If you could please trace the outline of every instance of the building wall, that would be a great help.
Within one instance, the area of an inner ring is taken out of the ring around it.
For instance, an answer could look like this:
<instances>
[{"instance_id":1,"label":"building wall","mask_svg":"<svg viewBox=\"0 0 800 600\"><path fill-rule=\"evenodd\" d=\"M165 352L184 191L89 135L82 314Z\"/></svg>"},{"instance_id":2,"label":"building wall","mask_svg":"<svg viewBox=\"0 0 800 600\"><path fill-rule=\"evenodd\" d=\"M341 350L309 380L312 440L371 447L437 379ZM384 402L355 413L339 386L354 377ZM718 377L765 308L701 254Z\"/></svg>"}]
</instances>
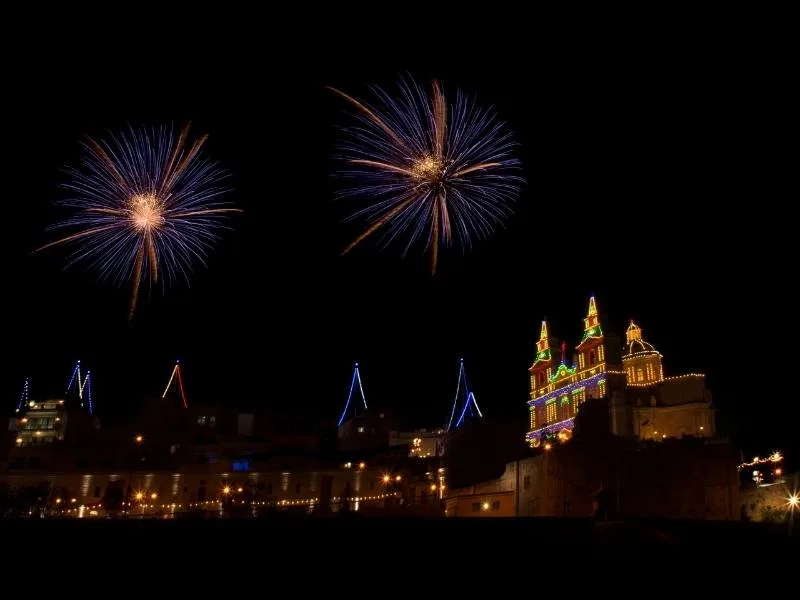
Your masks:
<instances>
[{"instance_id":1,"label":"building wall","mask_svg":"<svg viewBox=\"0 0 800 600\"><path fill-rule=\"evenodd\" d=\"M757 522L775 520L781 520L787 514L788 500L792 492L789 485L785 482L744 489L741 494L740 516L744 519ZM790 476L787 481L793 481ZM796 480L799 475L794 475Z\"/></svg>"},{"instance_id":2,"label":"building wall","mask_svg":"<svg viewBox=\"0 0 800 600\"><path fill-rule=\"evenodd\" d=\"M177 473L163 472L120 472L112 473L96 472L44 473L36 472L0 474L0 480L13 488L34 487L46 481L51 490L51 504L59 497L65 505L75 498L75 506L101 503L109 489L116 487L124 491L130 482L133 494L140 490L147 499L155 492L158 499L153 504L180 504L185 508L203 502L210 504L225 497L223 487L231 487L231 497L272 502L319 502L322 478L329 477L332 481L331 493L335 501L344 497L363 501L379 501L398 490L394 484L386 486L382 481L383 474L378 471L353 469L346 470L299 472L237 472L185 471Z\"/></svg>"},{"instance_id":3,"label":"building wall","mask_svg":"<svg viewBox=\"0 0 800 600\"><path fill-rule=\"evenodd\" d=\"M508 494L518 516L555 516L590 517L598 514L598 499L604 495L610 498L607 513L628 516L735 520L739 518L739 497L735 458L730 445L693 440L632 447L611 440L607 443L586 445L574 441L532 457L508 464L501 478L452 493L468 499L482 495L488 498L495 494ZM465 500L459 500L458 509L464 504L469 505ZM448 515L452 503L448 497Z\"/></svg>"},{"instance_id":4,"label":"building wall","mask_svg":"<svg viewBox=\"0 0 800 600\"><path fill-rule=\"evenodd\" d=\"M669 406L638 406L633 408L634 430L641 439L656 440L673 437L679 438L685 435L689 435L697 437L712 437L715 432L715 422L713 409L703 403L692 403L688 404Z\"/></svg>"},{"instance_id":5,"label":"building wall","mask_svg":"<svg viewBox=\"0 0 800 600\"><path fill-rule=\"evenodd\" d=\"M405 432L391 431L389 437L389 446L396 446L407 445L409 448L409 456L416 458L427 458L440 456L443 449L442 441L444 434L443 430L434 431L420 430L412 432Z\"/></svg>"},{"instance_id":6,"label":"building wall","mask_svg":"<svg viewBox=\"0 0 800 600\"><path fill-rule=\"evenodd\" d=\"M515 517L515 501L513 492L491 492L471 494L464 490L459 495L450 497L445 501L445 515L449 517L474 518L501 517Z\"/></svg>"},{"instance_id":7,"label":"building wall","mask_svg":"<svg viewBox=\"0 0 800 600\"><path fill-rule=\"evenodd\" d=\"M517 462L507 464L503 475L499 478L467 487L450 490L445 501L445 515L452 517L512 517L516 515L516 475Z\"/></svg>"}]
</instances>

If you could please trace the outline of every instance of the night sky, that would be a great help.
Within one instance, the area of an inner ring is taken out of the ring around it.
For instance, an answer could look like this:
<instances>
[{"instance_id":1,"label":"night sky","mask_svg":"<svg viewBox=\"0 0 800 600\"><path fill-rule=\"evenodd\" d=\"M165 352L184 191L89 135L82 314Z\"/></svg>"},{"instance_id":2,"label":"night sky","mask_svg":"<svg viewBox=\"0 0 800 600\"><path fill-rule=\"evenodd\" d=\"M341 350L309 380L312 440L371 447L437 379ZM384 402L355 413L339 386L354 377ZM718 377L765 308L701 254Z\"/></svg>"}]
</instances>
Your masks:
<instances>
[{"instance_id":1,"label":"night sky","mask_svg":"<svg viewBox=\"0 0 800 600\"><path fill-rule=\"evenodd\" d=\"M78 356L93 373L95 403L102 419L130 415L145 395L159 396L177 357L183 362L189 403L256 403L268 407L301 407L335 419L345 402L353 360L359 360L368 401L392 408L413 427L439 426L448 416L454 396L459 356L465 357L470 384L485 414L527 417L527 376L543 316L549 320L552 335L578 343L590 293L619 334L633 317L664 356L666 374L707 372L722 427L756 453L784 447L792 439L795 387L790 381L796 309L790 296L793 226L783 210L797 192L787 182L796 133L790 135L788 81L780 60L765 50L729 49L723 40L669 35L625 41L568 29L531 42L481 38L479 42L424 47L331 35L312 49L301 40L250 39L246 48L219 41L180 53L180 46L135 49L107 39L101 53L89 43L63 45L57 52L15 62L6 74L4 189L5 365L0 381L3 411L12 412L25 376L31 375L33 398L60 394ZM338 253L360 229L340 223L350 207L333 201L333 143L348 106L324 88L328 84L362 96L368 83L389 86L406 71L422 82L437 76L451 94L458 87L492 105L516 134L527 183L507 228L469 253L444 254L435 278L421 250L402 259L396 247L382 252L368 241L345 258ZM44 227L57 216L59 166L75 158L80 137L135 124L179 123L191 119L194 132L210 134L205 152L231 171L232 198L244 211L190 287L181 283L143 297L131 327L126 320L128 290L111 288L80 268L63 271L63 249L32 256L31 250L50 240Z\"/></svg>"}]
</instances>

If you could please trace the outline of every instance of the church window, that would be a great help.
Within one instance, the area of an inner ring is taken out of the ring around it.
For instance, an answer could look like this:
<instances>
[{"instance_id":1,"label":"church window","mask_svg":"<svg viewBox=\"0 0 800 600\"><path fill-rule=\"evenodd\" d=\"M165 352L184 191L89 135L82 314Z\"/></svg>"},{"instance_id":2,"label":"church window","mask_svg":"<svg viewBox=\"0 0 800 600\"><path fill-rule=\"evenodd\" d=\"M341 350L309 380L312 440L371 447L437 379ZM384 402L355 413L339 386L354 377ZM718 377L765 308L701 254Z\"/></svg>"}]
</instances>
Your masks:
<instances>
[{"instance_id":1,"label":"church window","mask_svg":"<svg viewBox=\"0 0 800 600\"><path fill-rule=\"evenodd\" d=\"M648 363L646 366L646 377L648 381L655 379L654 375L653 370L652 364Z\"/></svg>"},{"instance_id":2,"label":"church window","mask_svg":"<svg viewBox=\"0 0 800 600\"><path fill-rule=\"evenodd\" d=\"M585 388L581 388L572 392L572 396L573 402L573 415L577 414L580 405L585 399Z\"/></svg>"},{"instance_id":3,"label":"church window","mask_svg":"<svg viewBox=\"0 0 800 600\"><path fill-rule=\"evenodd\" d=\"M552 423L556 422L556 407L555 400L551 400L546 403L546 420L548 423Z\"/></svg>"},{"instance_id":4,"label":"church window","mask_svg":"<svg viewBox=\"0 0 800 600\"><path fill-rule=\"evenodd\" d=\"M598 348L598 359L601 363L604 359L604 346L602 345L601 344Z\"/></svg>"},{"instance_id":5,"label":"church window","mask_svg":"<svg viewBox=\"0 0 800 600\"><path fill-rule=\"evenodd\" d=\"M636 372L636 382L640 382L644 380L644 374L642 369L637 367Z\"/></svg>"},{"instance_id":6,"label":"church window","mask_svg":"<svg viewBox=\"0 0 800 600\"><path fill-rule=\"evenodd\" d=\"M582 353L580 353L578 359L579 357L579 368L581 369L585 368L585 361L584 354Z\"/></svg>"}]
</instances>

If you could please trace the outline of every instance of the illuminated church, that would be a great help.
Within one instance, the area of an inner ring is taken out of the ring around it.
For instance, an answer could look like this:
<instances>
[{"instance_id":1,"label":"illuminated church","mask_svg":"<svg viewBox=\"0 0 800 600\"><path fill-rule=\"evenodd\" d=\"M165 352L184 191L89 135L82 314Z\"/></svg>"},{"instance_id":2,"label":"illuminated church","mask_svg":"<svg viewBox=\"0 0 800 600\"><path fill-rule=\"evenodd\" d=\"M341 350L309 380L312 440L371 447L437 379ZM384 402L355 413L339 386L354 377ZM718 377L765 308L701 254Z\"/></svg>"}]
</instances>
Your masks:
<instances>
[{"instance_id":1,"label":"illuminated church","mask_svg":"<svg viewBox=\"0 0 800 600\"><path fill-rule=\"evenodd\" d=\"M575 420L583 403L590 399L606 399L609 407L609 430L616 435L656 440L687 435L706 437L714 434L714 413L710 391L706 388L704 375L693 374L665 377L660 353L642 337L642 329L632 321L627 329L625 345L613 335L605 332L600 321L595 298L591 296L581 342L574 349L572 360L568 361L566 343L557 344L549 335L547 321L542 322L536 357L530 369L530 429L525 438L533 448L552 437L564 442L572 436Z\"/></svg>"}]
</instances>

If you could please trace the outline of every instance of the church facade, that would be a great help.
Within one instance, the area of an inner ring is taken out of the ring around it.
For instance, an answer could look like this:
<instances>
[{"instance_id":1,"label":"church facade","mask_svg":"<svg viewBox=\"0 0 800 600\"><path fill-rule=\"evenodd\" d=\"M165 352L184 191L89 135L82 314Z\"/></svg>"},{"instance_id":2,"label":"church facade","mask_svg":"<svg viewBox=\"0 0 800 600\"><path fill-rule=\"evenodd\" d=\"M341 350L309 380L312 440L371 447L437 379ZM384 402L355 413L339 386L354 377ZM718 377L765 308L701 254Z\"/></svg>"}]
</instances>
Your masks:
<instances>
[{"instance_id":1,"label":"church facade","mask_svg":"<svg viewBox=\"0 0 800 600\"><path fill-rule=\"evenodd\" d=\"M559 346L549 334L547 321L542 322L536 357L530 369L530 424L526 439L533 448L553 437L564 443L572 436L575 420L583 403L592 398L607 399L609 407L609 430L617 435L657 440L688 435L706 438L714 434L714 413L710 391L706 388L704 375L692 374L665 377L661 354L643 338L641 328L632 321L627 329L625 343L606 331L600 321L595 298L591 296L580 343L575 346L571 362L567 360L567 345L563 341Z\"/></svg>"}]
</instances>

